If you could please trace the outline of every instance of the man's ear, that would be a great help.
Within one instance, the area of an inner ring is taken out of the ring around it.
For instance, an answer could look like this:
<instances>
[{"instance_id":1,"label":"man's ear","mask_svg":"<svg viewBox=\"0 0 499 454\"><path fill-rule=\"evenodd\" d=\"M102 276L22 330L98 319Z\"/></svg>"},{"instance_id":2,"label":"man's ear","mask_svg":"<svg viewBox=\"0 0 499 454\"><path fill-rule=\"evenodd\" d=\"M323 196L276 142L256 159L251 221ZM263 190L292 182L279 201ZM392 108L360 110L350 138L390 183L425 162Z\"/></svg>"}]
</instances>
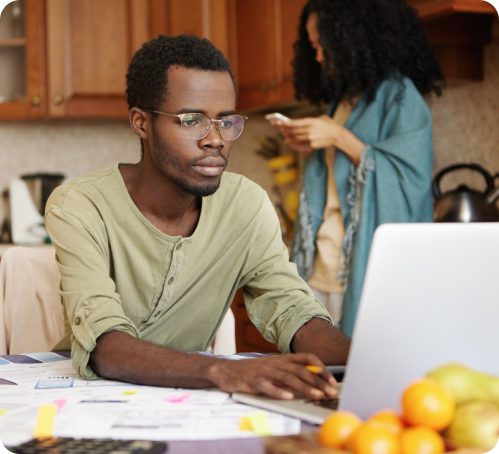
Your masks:
<instances>
[{"instance_id":1,"label":"man's ear","mask_svg":"<svg viewBox=\"0 0 499 454\"><path fill-rule=\"evenodd\" d=\"M147 125L151 119L150 115L145 111L136 107L132 107L129 112L129 119L131 128L135 134L139 136L142 139L148 139L148 130Z\"/></svg>"}]
</instances>

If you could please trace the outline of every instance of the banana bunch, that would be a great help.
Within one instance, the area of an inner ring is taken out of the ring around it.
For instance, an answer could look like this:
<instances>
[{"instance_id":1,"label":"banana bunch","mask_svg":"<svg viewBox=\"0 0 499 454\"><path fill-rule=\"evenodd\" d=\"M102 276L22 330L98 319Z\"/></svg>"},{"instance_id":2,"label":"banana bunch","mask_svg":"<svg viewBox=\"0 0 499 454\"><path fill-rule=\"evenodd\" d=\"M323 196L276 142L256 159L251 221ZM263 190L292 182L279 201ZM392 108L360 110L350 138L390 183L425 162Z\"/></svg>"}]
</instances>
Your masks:
<instances>
[{"instance_id":1,"label":"banana bunch","mask_svg":"<svg viewBox=\"0 0 499 454\"><path fill-rule=\"evenodd\" d=\"M453 445L460 448L471 447L492 449L497 444L499 437L499 378L475 371L459 364L448 364L431 371L428 376L440 381L450 390L454 397L457 405L456 413L452 423L444 433L444 437Z\"/></svg>"}]
</instances>

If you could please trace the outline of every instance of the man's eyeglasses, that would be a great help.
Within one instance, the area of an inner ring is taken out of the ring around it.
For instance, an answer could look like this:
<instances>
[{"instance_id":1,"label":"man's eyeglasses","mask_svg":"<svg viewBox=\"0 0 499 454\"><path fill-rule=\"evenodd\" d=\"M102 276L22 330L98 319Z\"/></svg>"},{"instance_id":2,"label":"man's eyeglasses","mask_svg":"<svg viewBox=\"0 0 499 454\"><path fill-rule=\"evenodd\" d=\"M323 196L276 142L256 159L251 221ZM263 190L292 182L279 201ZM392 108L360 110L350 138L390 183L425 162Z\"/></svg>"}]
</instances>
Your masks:
<instances>
[{"instance_id":1,"label":"man's eyeglasses","mask_svg":"<svg viewBox=\"0 0 499 454\"><path fill-rule=\"evenodd\" d=\"M243 130L245 122L249 117L237 115L226 116L219 120L213 119L203 114L198 113L174 114L148 109L141 109L143 110L173 117L179 117L181 124L181 130L185 137L195 140L200 140L206 137L209 133L213 122L218 132L225 141L232 141L238 138L241 134Z\"/></svg>"}]
</instances>

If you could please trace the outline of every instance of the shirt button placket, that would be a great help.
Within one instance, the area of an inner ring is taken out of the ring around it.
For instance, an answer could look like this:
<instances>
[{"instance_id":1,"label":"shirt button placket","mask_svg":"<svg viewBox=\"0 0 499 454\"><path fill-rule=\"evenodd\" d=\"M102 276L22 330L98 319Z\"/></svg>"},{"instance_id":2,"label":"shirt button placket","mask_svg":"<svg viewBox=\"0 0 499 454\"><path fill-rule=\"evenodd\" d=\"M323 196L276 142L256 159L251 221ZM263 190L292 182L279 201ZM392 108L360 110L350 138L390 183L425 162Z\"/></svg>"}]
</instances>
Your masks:
<instances>
[{"instance_id":1,"label":"shirt button placket","mask_svg":"<svg viewBox=\"0 0 499 454\"><path fill-rule=\"evenodd\" d=\"M160 307L156 308L159 309L154 315L154 319L156 319L160 316L163 311L164 313L165 306L171 299L173 292L172 286L175 281L175 276L170 276L166 281L165 289L164 290L164 294L166 294L166 298L160 300ZM177 266L174 266L174 261L175 263L174 257L183 245L181 241L174 246L172 257L172 265L169 271L173 274L175 274L177 270Z\"/></svg>"}]
</instances>

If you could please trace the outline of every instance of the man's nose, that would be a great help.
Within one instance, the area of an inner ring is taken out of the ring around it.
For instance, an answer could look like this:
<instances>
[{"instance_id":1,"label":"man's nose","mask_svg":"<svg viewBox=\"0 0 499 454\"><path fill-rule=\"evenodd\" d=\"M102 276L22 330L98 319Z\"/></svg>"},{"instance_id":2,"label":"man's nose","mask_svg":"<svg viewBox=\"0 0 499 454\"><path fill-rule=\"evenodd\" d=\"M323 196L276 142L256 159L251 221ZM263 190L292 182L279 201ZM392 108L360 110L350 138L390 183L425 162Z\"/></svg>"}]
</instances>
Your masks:
<instances>
[{"instance_id":1,"label":"man's nose","mask_svg":"<svg viewBox=\"0 0 499 454\"><path fill-rule=\"evenodd\" d=\"M209 132L205 138L201 139L201 145L204 147L209 146L213 148L219 148L224 146L225 142L221 135L219 123L212 122L210 126Z\"/></svg>"}]
</instances>

